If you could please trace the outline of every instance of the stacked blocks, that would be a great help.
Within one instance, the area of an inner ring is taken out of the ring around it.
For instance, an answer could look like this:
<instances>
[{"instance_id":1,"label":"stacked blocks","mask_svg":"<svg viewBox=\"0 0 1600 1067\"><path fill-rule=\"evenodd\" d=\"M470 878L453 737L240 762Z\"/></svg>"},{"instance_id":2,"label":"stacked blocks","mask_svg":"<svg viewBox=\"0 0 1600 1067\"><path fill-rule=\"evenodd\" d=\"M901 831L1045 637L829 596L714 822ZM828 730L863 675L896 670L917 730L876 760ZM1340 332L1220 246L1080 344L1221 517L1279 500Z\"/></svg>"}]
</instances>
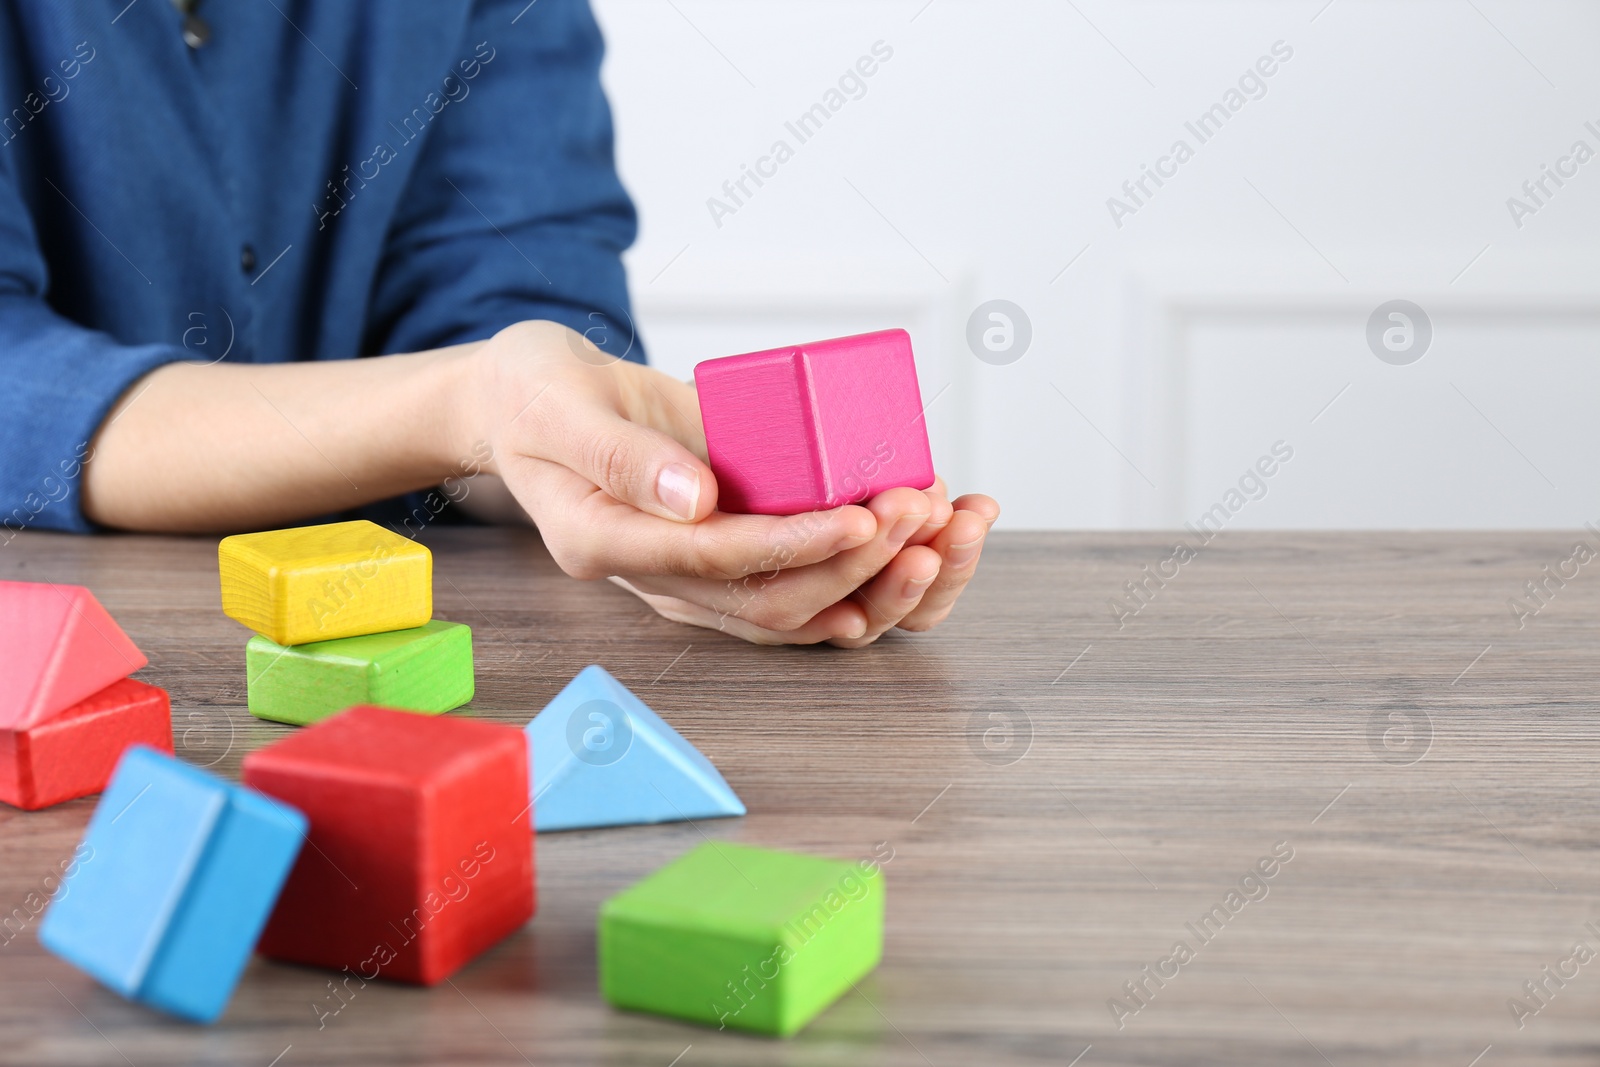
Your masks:
<instances>
[{"instance_id":1,"label":"stacked blocks","mask_svg":"<svg viewBox=\"0 0 1600 1067\"><path fill-rule=\"evenodd\" d=\"M91 819L82 845L78 870L56 893L39 931L43 946L124 996L190 1019L209 1023L222 1013L302 843L306 820L296 811L147 748L135 746L125 754Z\"/></svg>"},{"instance_id":2,"label":"stacked blocks","mask_svg":"<svg viewBox=\"0 0 1600 1067\"><path fill-rule=\"evenodd\" d=\"M909 335L904 330L891 330L711 360L696 365L695 377L711 466L719 485L718 507L723 511L783 515L859 502L893 487L929 488L935 479Z\"/></svg>"},{"instance_id":3,"label":"stacked blocks","mask_svg":"<svg viewBox=\"0 0 1600 1067\"><path fill-rule=\"evenodd\" d=\"M88 589L79 586L0 581L0 752L0 800L31 811L102 790L126 747L138 743L171 752L172 738L167 693L127 677L148 662Z\"/></svg>"},{"instance_id":4,"label":"stacked blocks","mask_svg":"<svg viewBox=\"0 0 1600 1067\"><path fill-rule=\"evenodd\" d=\"M834 861L720 842L708 842L603 903L597 926L601 993L614 1006L785 1037L796 1032L875 967L881 958L885 899L883 874L875 863Z\"/></svg>"},{"instance_id":5,"label":"stacked blocks","mask_svg":"<svg viewBox=\"0 0 1600 1067\"><path fill-rule=\"evenodd\" d=\"M353 704L372 703L436 715L468 703L474 691L470 628L432 618L432 556L425 547L365 520L228 537L219 546L223 610L258 633L247 645L249 710L258 717L305 726Z\"/></svg>"},{"instance_id":6,"label":"stacked blocks","mask_svg":"<svg viewBox=\"0 0 1600 1067\"><path fill-rule=\"evenodd\" d=\"M258 950L274 959L348 970L364 981L380 977L433 985L524 924L535 912L533 842L529 822L528 758L521 730L467 719L426 717L365 705L349 709L244 757L242 781L305 812L310 822L309 841L262 936Z\"/></svg>"},{"instance_id":7,"label":"stacked blocks","mask_svg":"<svg viewBox=\"0 0 1600 1067\"><path fill-rule=\"evenodd\" d=\"M602 667L587 666L525 727L531 757L535 826L540 831L664 822L741 815L747 810L710 761Z\"/></svg>"}]
</instances>

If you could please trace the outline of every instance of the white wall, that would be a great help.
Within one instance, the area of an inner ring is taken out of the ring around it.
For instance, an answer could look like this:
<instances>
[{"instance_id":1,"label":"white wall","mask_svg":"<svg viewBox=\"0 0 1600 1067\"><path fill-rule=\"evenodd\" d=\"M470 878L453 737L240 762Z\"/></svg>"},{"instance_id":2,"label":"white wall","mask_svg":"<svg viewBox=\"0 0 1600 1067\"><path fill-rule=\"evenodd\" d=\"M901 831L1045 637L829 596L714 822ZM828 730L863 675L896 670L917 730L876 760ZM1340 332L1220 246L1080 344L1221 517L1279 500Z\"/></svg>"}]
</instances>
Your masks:
<instances>
[{"instance_id":1,"label":"white wall","mask_svg":"<svg viewBox=\"0 0 1600 1067\"><path fill-rule=\"evenodd\" d=\"M643 333L658 365L686 377L698 359L893 324L913 330L938 463L955 488L998 496L1010 528L1176 526L1218 502L1281 439L1294 454L1230 520L1235 527L1560 527L1600 519L1600 252L1600 157L1586 164L1518 227L1506 201L1580 139L1600 152L1600 86L1600 5L1579 0L1284 0L1159 2L1073 0L594 0L611 47L605 75L617 117L622 172L643 213L642 239L628 259ZM1370 312L1397 297L1420 304L1433 326L1432 346L1410 366L1380 362L1365 339ZM973 309L995 297L1019 304L1032 323L1030 350L1006 366L979 361L964 336ZM894 55L803 145L786 128L880 40ZM1185 129L1280 40L1293 53L1205 144ZM1182 137L1195 155L1117 227L1106 202ZM718 226L706 202L782 137L795 155Z\"/></svg>"}]
</instances>

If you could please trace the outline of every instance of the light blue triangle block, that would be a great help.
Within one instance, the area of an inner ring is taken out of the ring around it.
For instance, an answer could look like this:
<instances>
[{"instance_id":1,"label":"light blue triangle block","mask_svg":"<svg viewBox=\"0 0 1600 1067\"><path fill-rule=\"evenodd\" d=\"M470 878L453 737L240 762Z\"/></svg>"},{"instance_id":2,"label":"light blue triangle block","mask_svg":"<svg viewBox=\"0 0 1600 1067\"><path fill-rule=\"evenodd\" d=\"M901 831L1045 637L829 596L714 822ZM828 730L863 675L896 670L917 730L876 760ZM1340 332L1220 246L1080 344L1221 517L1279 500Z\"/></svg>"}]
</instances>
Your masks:
<instances>
[{"instance_id":1,"label":"light blue triangle block","mask_svg":"<svg viewBox=\"0 0 1600 1067\"><path fill-rule=\"evenodd\" d=\"M529 742L534 823L537 831L645 824L744 815L747 809L708 759L603 668L594 664L581 671L524 729Z\"/></svg>"}]
</instances>

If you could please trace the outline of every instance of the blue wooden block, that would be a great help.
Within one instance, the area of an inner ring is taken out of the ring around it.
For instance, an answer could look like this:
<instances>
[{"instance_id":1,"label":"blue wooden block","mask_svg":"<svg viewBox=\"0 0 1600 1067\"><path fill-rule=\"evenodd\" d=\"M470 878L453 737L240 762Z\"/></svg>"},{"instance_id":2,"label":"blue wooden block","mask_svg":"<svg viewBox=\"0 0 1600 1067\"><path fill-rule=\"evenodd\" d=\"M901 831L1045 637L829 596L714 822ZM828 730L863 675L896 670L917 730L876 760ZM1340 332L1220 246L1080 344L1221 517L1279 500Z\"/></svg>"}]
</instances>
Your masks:
<instances>
[{"instance_id":1,"label":"blue wooden block","mask_svg":"<svg viewBox=\"0 0 1600 1067\"><path fill-rule=\"evenodd\" d=\"M59 888L40 927L40 941L46 948L124 996L189 1019L210 1023L222 1013L301 847L307 825L306 817L288 806L140 745L125 753L88 824L78 871Z\"/></svg>"},{"instance_id":2,"label":"blue wooden block","mask_svg":"<svg viewBox=\"0 0 1600 1067\"><path fill-rule=\"evenodd\" d=\"M525 728L529 742L535 829L539 831L642 824L743 815L747 810L710 761L602 667L586 666Z\"/></svg>"}]
</instances>

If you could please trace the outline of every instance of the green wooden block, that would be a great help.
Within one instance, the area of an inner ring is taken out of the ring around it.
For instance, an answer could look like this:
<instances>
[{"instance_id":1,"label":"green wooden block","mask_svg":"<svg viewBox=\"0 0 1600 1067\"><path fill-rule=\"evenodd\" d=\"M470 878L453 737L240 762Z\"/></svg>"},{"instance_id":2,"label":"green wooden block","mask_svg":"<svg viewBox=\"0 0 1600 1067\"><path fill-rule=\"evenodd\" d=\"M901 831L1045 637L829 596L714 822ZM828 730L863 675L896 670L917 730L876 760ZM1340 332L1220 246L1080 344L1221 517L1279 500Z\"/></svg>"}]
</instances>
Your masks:
<instances>
[{"instance_id":1,"label":"green wooden block","mask_svg":"<svg viewBox=\"0 0 1600 1067\"><path fill-rule=\"evenodd\" d=\"M470 627L435 619L420 627L292 646L281 645L262 635L253 636L247 644L248 708L256 717L307 726L355 704L370 704L425 713L441 713L468 703L475 692Z\"/></svg>"},{"instance_id":2,"label":"green wooden block","mask_svg":"<svg viewBox=\"0 0 1600 1067\"><path fill-rule=\"evenodd\" d=\"M601 994L614 1006L786 1037L796 1032L876 966L882 955L885 894L883 874L876 863L829 860L721 842L706 843L605 902L597 920Z\"/></svg>"}]
</instances>

